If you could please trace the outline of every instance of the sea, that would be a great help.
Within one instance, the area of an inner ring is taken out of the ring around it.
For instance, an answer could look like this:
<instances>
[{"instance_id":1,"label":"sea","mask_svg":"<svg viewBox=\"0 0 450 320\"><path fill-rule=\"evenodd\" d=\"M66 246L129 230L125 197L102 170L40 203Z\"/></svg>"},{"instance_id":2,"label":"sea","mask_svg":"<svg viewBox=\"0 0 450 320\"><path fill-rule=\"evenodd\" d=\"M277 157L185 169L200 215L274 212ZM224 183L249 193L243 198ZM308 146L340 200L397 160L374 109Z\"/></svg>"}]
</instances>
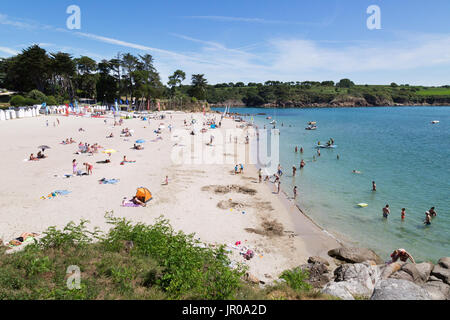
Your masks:
<instances>
[{"instance_id":1,"label":"sea","mask_svg":"<svg viewBox=\"0 0 450 320\"><path fill-rule=\"evenodd\" d=\"M280 161L283 171L281 187L285 193L292 197L294 185L298 188L297 203L309 217L326 230L349 244L371 248L387 260L394 249L404 248L418 261L436 261L441 257L450 256L450 107L433 107L404 106L400 107L312 108L273 109L261 108L231 108L230 112L249 114L242 119L271 130L270 121L275 120L280 133ZM335 149L322 149L319 157L316 146L319 142L324 145L331 137L334 141ZM424 225L425 213L433 206L437 213L430 225ZM293 176L292 165L298 167L302 158L307 164ZM388 203L391 213L386 220L382 215L382 209ZM310 121L316 121L317 130L304 130ZM406 208L406 218L401 220L401 208ZM304 149L303 155L295 151L296 146ZM372 192L372 180L376 183L377 190ZM359 207L358 203L366 203L367 207ZM212 108L222 112L225 108ZM431 124L435 120L439 120L438 124Z\"/></svg>"}]
</instances>

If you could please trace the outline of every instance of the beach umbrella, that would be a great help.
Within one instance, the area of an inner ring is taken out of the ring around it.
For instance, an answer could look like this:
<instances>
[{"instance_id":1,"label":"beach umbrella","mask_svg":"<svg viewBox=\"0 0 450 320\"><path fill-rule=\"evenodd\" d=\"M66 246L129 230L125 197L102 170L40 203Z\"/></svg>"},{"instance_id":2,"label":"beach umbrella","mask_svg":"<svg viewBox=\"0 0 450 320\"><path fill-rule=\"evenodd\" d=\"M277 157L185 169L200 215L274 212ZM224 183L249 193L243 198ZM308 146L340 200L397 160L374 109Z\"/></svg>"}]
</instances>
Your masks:
<instances>
[{"instance_id":1,"label":"beach umbrella","mask_svg":"<svg viewBox=\"0 0 450 320\"><path fill-rule=\"evenodd\" d=\"M43 151L47 149L52 149L48 146L46 145L42 145L37 148L40 149Z\"/></svg>"},{"instance_id":2,"label":"beach umbrella","mask_svg":"<svg viewBox=\"0 0 450 320\"><path fill-rule=\"evenodd\" d=\"M136 143L145 143L145 140L141 139L137 140L136 139Z\"/></svg>"}]
</instances>

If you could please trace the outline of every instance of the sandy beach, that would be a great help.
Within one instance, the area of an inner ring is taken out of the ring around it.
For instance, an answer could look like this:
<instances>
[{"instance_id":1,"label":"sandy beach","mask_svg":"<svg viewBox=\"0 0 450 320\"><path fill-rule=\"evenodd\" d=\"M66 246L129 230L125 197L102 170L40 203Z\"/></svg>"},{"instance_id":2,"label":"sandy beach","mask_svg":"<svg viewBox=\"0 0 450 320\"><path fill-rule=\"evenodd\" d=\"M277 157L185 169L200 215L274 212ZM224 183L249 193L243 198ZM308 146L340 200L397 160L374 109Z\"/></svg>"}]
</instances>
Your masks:
<instances>
[{"instance_id":1,"label":"sandy beach","mask_svg":"<svg viewBox=\"0 0 450 320\"><path fill-rule=\"evenodd\" d=\"M1 183L0 188L0 238L5 242L17 237L24 232L42 233L50 226L62 227L71 221L90 220L90 227L98 227L105 231L109 228L104 217L106 212L112 212L115 217L124 217L134 222L153 223L160 215L169 220L174 229L189 233L195 233L195 237L206 243L226 245L234 261L248 264L250 273L267 282L276 277L284 270L306 263L308 257L316 255L325 257L328 250L340 246L337 241L302 214L292 201L284 194L274 194L274 184L267 182L259 183L256 165L246 165L243 174L234 175L234 164L178 164L171 160L175 148L182 148L169 132L168 125L172 126L172 131L181 130L189 132L190 127L184 127L184 120L190 121L192 115L185 113L167 113L165 119L145 121L138 119L124 120L123 126L113 126L113 117L100 118L44 116L5 121L0 124ZM152 191L153 199L144 207L121 207L123 197L131 198L141 185ZM72 174L72 159L77 160L78 168L84 171L83 162L93 164L93 175L66 178L64 174ZM93 155L76 154L79 141L91 144L97 143L104 148ZM49 157L38 161L25 161L33 152L36 156L39 144L52 147L44 153ZM232 119L223 119L221 128L208 130L206 138L218 131L237 127ZM56 190L69 190L69 194L45 200L40 198ZM255 251L255 256L247 261L239 253L244 246ZM110 156L111 164L96 163L110 157L100 151L113 148L118 151ZM144 150L132 150L133 145L137 139L145 139ZM134 130L133 137L121 137L120 132L125 127ZM103 178L121 180L115 184L101 184L97 181ZM154 132L162 122L165 126L159 140ZM119 165L125 155L136 162ZM67 138L72 138L78 143L66 145L60 143ZM169 180L169 185L161 185L167 175ZM52 125L58 117L60 125ZM214 141L211 151L218 147ZM112 131L114 138L106 138ZM245 144L244 140L240 139L237 144ZM215 114L216 119L220 121L220 115Z\"/></svg>"}]
</instances>

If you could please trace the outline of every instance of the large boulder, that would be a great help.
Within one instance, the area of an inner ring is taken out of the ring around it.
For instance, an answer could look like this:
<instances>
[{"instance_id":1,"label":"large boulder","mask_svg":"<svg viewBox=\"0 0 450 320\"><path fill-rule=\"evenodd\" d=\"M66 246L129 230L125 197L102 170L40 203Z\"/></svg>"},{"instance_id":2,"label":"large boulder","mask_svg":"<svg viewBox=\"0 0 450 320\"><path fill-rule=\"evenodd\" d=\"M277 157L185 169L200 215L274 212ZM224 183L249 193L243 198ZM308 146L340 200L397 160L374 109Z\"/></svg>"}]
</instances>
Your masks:
<instances>
[{"instance_id":1,"label":"large boulder","mask_svg":"<svg viewBox=\"0 0 450 320\"><path fill-rule=\"evenodd\" d=\"M341 286L345 286L350 293L355 297L357 296L360 297L369 298L372 294L376 283L380 278L380 267L371 265L368 263L358 263L356 264L345 264L340 266L334 271L335 277L335 282L342 282Z\"/></svg>"},{"instance_id":2,"label":"large boulder","mask_svg":"<svg viewBox=\"0 0 450 320\"><path fill-rule=\"evenodd\" d=\"M450 284L450 269L444 267L445 265L440 263L436 265L435 265L431 273L434 276L440 279L444 282L448 284Z\"/></svg>"},{"instance_id":3,"label":"large boulder","mask_svg":"<svg viewBox=\"0 0 450 320\"><path fill-rule=\"evenodd\" d=\"M370 299L373 300L431 300L430 294L424 289L412 282L406 280L389 278L378 281L375 286L373 293Z\"/></svg>"},{"instance_id":4,"label":"large boulder","mask_svg":"<svg viewBox=\"0 0 450 320\"><path fill-rule=\"evenodd\" d=\"M382 268L381 277L381 279L386 279L390 277L392 275L400 270L405 263L406 262L396 261L398 262L394 262L387 265Z\"/></svg>"},{"instance_id":5,"label":"large boulder","mask_svg":"<svg viewBox=\"0 0 450 320\"><path fill-rule=\"evenodd\" d=\"M330 295L336 297L337 297L343 300L355 300L344 282L329 282L321 291L321 293Z\"/></svg>"},{"instance_id":6,"label":"large boulder","mask_svg":"<svg viewBox=\"0 0 450 320\"><path fill-rule=\"evenodd\" d=\"M441 281L430 281L424 284L423 288L428 292L432 299L433 300L450 300L450 285L447 284Z\"/></svg>"},{"instance_id":7,"label":"large boulder","mask_svg":"<svg viewBox=\"0 0 450 320\"><path fill-rule=\"evenodd\" d=\"M430 274L433 267L433 265L429 263L424 262L419 264L407 263L403 264L400 271L395 272L389 277L391 278L408 280L420 285L424 283L428 280Z\"/></svg>"},{"instance_id":8,"label":"large boulder","mask_svg":"<svg viewBox=\"0 0 450 320\"><path fill-rule=\"evenodd\" d=\"M328 255L342 261L349 263L360 263L368 260L372 260L377 264L382 264L385 262L372 250L367 248L347 247L336 248L328 251Z\"/></svg>"}]
</instances>

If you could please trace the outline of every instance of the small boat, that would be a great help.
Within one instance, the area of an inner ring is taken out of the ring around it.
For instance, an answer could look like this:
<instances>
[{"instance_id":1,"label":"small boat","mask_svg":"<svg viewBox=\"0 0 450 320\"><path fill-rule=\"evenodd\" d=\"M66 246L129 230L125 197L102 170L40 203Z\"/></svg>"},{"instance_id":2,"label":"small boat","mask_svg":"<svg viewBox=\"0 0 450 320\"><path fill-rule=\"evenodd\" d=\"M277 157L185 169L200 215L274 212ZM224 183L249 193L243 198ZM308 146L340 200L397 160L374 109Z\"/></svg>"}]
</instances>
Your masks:
<instances>
[{"instance_id":1,"label":"small boat","mask_svg":"<svg viewBox=\"0 0 450 320\"><path fill-rule=\"evenodd\" d=\"M366 207L369 205L366 203L358 203L357 206L362 207Z\"/></svg>"},{"instance_id":2,"label":"small boat","mask_svg":"<svg viewBox=\"0 0 450 320\"><path fill-rule=\"evenodd\" d=\"M431 121L432 124L436 124L440 122L439 120L435 120Z\"/></svg>"},{"instance_id":3,"label":"small boat","mask_svg":"<svg viewBox=\"0 0 450 320\"><path fill-rule=\"evenodd\" d=\"M317 126L309 126L304 129L306 130L316 130L317 128Z\"/></svg>"},{"instance_id":4,"label":"small boat","mask_svg":"<svg viewBox=\"0 0 450 320\"><path fill-rule=\"evenodd\" d=\"M269 123L272 124L276 124L276 122L277 121L273 120Z\"/></svg>"}]
</instances>

